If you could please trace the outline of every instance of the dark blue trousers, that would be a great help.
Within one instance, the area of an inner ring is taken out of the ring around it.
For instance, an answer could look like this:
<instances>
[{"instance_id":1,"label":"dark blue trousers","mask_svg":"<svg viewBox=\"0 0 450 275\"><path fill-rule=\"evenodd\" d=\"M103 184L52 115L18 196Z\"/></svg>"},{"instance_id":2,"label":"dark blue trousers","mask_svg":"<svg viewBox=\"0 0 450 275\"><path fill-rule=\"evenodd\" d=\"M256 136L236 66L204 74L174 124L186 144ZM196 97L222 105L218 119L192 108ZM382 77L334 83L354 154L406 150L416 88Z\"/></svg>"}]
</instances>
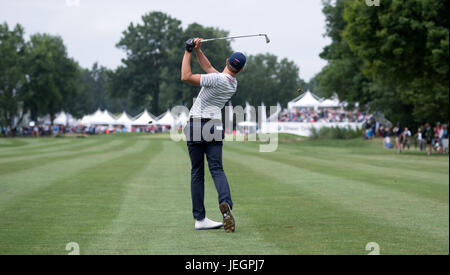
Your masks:
<instances>
[{"instance_id":1,"label":"dark blue trousers","mask_svg":"<svg viewBox=\"0 0 450 275\"><path fill-rule=\"evenodd\" d=\"M191 130L191 135L187 135L188 139L187 144L192 167L191 170L191 192L193 211L193 215L196 220L201 220L205 218L206 214L204 203L204 164L205 155L208 162L208 166L218 194L218 200L219 204L225 202L229 204L232 209L233 205L228 182L223 169L222 159L223 135L223 129L220 134L220 138L215 139L211 141L206 141L202 138L196 141L192 140L192 133L195 127L194 127L192 121L187 126ZM204 128L206 121L202 121L200 125Z\"/></svg>"}]
</instances>

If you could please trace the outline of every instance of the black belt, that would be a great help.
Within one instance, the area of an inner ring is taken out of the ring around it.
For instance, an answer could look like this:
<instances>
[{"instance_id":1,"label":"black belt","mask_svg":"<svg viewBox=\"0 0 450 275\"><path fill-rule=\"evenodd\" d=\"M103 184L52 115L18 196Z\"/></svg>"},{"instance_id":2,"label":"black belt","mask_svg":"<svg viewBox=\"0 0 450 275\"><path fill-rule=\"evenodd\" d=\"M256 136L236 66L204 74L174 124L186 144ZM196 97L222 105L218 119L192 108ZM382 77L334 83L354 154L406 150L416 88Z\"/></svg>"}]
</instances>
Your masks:
<instances>
[{"instance_id":1,"label":"black belt","mask_svg":"<svg viewBox=\"0 0 450 275\"><path fill-rule=\"evenodd\" d=\"M207 118L196 118L190 117L189 121L192 122L196 121L205 122L205 123L211 121L211 119Z\"/></svg>"}]
</instances>

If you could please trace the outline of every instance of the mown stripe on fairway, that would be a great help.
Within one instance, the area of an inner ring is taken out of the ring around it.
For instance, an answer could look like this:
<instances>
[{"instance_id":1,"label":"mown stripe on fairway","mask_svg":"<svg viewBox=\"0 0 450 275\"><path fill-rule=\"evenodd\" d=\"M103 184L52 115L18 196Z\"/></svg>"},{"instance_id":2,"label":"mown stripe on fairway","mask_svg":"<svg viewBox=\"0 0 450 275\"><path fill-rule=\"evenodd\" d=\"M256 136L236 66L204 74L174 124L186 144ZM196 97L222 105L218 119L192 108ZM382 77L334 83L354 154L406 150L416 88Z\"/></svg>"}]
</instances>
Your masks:
<instances>
[{"instance_id":1,"label":"mown stripe on fairway","mask_svg":"<svg viewBox=\"0 0 450 275\"><path fill-rule=\"evenodd\" d=\"M227 156L225 156L225 166L232 189L232 193L235 203L235 208L234 212L239 221L252 224L250 231L263 236L263 241L277 248L267 251L258 249L259 244L254 247L255 253L293 254L365 254L364 247L368 240L381 240L378 233L379 225L376 224L376 220L361 220L360 216L344 209L339 209L311 193L302 192L280 180L276 175L268 175L255 170L247 163L237 162ZM237 235L242 233L238 230Z\"/></svg>"},{"instance_id":2,"label":"mown stripe on fairway","mask_svg":"<svg viewBox=\"0 0 450 275\"><path fill-rule=\"evenodd\" d=\"M95 138L87 140L76 140L74 138L71 142L67 143L59 144L59 146L50 147L42 148L36 148L33 150L22 152L13 153L6 155L0 155L0 164L3 163L17 161L25 160L29 160L37 158L45 157L53 155L55 153L59 153L69 151L77 151L103 143L105 142L101 140Z\"/></svg>"},{"instance_id":3,"label":"mown stripe on fairway","mask_svg":"<svg viewBox=\"0 0 450 275\"><path fill-rule=\"evenodd\" d=\"M78 151L76 147L73 151L69 149L47 154L39 155L22 160L12 161L0 166L0 175L6 175L12 173L16 173L20 171L37 167L53 162L64 160L68 158L76 158L78 157L96 154L106 151L113 151L121 147L124 141L116 140L111 140L104 142L97 142L88 147Z\"/></svg>"},{"instance_id":4,"label":"mown stripe on fairway","mask_svg":"<svg viewBox=\"0 0 450 275\"><path fill-rule=\"evenodd\" d=\"M2 175L0 178L0 209L3 204L7 203L23 193L29 192L35 189L66 176L78 173L80 169L88 167L104 160L123 154L128 150L140 149L136 145L136 140L124 141L116 141L114 146L108 147L112 143L106 143L104 147L97 151L89 151L75 155L66 158L62 157L50 160L44 163L40 162L32 167L25 169Z\"/></svg>"},{"instance_id":5,"label":"mown stripe on fairway","mask_svg":"<svg viewBox=\"0 0 450 275\"><path fill-rule=\"evenodd\" d=\"M386 250L408 253L443 253L448 250L448 204L440 203L431 200L418 197L352 180L346 180L328 175L307 170L288 164L250 155L243 151L238 153L227 147L226 156L227 162L236 162L246 170L252 170L257 174L269 178L273 185L277 185L281 193L293 195L293 200L297 194L308 194L309 200L324 206L329 205L334 210L332 216L336 216L348 221L346 217L350 216L354 218L356 223L344 224L346 230L372 230L367 225L376 226L377 230L384 227L383 234L376 234L379 240L384 240ZM343 228L328 228L324 227L324 230L338 233ZM329 226L336 226L339 221L331 218ZM298 212L303 210L300 204L298 208ZM285 201L280 197L280 205ZM355 234L354 238L361 239ZM332 238L339 238L338 234ZM277 211L282 216L282 211ZM364 226L358 226L361 222ZM377 241L372 239L367 241Z\"/></svg>"},{"instance_id":6,"label":"mown stripe on fairway","mask_svg":"<svg viewBox=\"0 0 450 275\"><path fill-rule=\"evenodd\" d=\"M372 165L387 167L395 167L413 170L430 172L445 173L449 166L448 155L437 155L427 156L425 152L415 154L408 152L401 154L397 154L392 150L381 149L381 144L379 150L367 150L367 148L354 148L350 147L344 148L338 148L327 146L317 147L319 146L309 146L311 142L303 142L296 144L284 144L278 148L280 152L289 152L289 154L294 154L299 153L303 155L308 154L306 155L328 158L334 154L339 157L339 160L362 161ZM247 145L251 146L258 146L254 143ZM335 142L329 141L331 145ZM347 142L351 144L351 140ZM371 144L367 141L369 146Z\"/></svg>"},{"instance_id":7,"label":"mown stripe on fairway","mask_svg":"<svg viewBox=\"0 0 450 275\"><path fill-rule=\"evenodd\" d=\"M6 148L10 147L14 147L16 148L22 146L29 144L28 143L22 139L5 138L1 138L0 136L0 152Z\"/></svg>"},{"instance_id":8,"label":"mown stripe on fairway","mask_svg":"<svg viewBox=\"0 0 450 275\"><path fill-rule=\"evenodd\" d=\"M448 204L449 198L449 186L448 171L445 175L445 169L441 169L441 173L418 171L413 169L407 169L391 167L385 167L374 165L356 160L347 159L347 161L343 161L340 154L328 154L328 158L323 156L323 152L310 154L301 153L291 154L282 150L269 154L259 153L255 147L247 146L240 144L235 144L234 146L230 146L229 149L259 157L283 163L305 169L315 172L345 179L360 181L370 184L382 186L392 189L435 200ZM330 155L336 158L330 159Z\"/></svg>"},{"instance_id":9,"label":"mown stripe on fairway","mask_svg":"<svg viewBox=\"0 0 450 275\"><path fill-rule=\"evenodd\" d=\"M19 140L23 141L27 140L23 146L14 147L2 148L0 150L0 155L13 152L15 153L19 153L24 152L31 150L53 147L58 147L56 146L64 145L63 146L73 141L75 139L60 139L56 140L55 138L32 138L28 139L21 139Z\"/></svg>"},{"instance_id":10,"label":"mown stripe on fairway","mask_svg":"<svg viewBox=\"0 0 450 275\"><path fill-rule=\"evenodd\" d=\"M210 231L195 231L190 196L190 163L185 142L181 142L161 141L162 151L140 173L128 180L126 195L116 220L97 237L88 247L86 252L94 254L199 254L257 254L280 253L276 246L263 240L263 236L256 230L257 226L250 223L252 219L247 219L243 212L239 217L238 234L226 234L223 229ZM221 219L220 213L218 209L217 194L211 178L207 175L205 185L205 205L208 217L217 220Z\"/></svg>"},{"instance_id":11,"label":"mown stripe on fairway","mask_svg":"<svg viewBox=\"0 0 450 275\"><path fill-rule=\"evenodd\" d=\"M114 153L105 153L97 156L95 162L90 165L78 167L76 174L72 174L43 184L38 188L19 197L0 209L0 253L43 254L66 254L65 245L72 240L78 242L83 249L96 234L114 220L119 210L126 189L124 184L134 173L138 173L144 167L150 151L155 148L154 143L142 141L128 141L132 146L127 146L123 151Z\"/></svg>"},{"instance_id":12,"label":"mown stripe on fairway","mask_svg":"<svg viewBox=\"0 0 450 275\"><path fill-rule=\"evenodd\" d=\"M116 217L109 225L102 228L84 248L85 254L151 254L165 238L170 241L165 245L170 246L176 236L171 234L171 229L183 227L183 224L179 222L179 217L172 218L174 213L178 213L186 201L180 201L180 197L186 196L187 187L184 183L186 170L186 161L183 157L183 152L172 142L165 140L152 140L156 147L146 158L141 169L124 180L123 184L125 188L124 197L120 205L117 205L118 212Z\"/></svg>"}]
</instances>

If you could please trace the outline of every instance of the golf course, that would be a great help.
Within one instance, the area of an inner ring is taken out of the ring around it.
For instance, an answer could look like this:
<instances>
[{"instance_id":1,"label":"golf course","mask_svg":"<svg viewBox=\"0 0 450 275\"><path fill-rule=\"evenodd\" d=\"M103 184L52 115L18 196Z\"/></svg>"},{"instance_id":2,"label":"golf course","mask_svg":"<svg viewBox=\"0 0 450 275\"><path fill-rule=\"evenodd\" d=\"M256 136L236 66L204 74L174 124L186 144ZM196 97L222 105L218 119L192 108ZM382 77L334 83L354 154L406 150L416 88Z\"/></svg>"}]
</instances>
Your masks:
<instances>
[{"instance_id":1,"label":"golf course","mask_svg":"<svg viewBox=\"0 0 450 275\"><path fill-rule=\"evenodd\" d=\"M223 159L234 202L233 214L236 220L236 233L225 233L223 229L210 231L194 231L190 193L190 163L186 143L172 141L168 135L115 134L81 138L0 138L0 254L67 254L66 245L71 242L77 243L81 254L356 254L367 255L366 245L372 241L378 244L380 254L449 254L449 157L441 155L428 156L413 149L400 155L382 148L381 140L365 141L361 139L343 140L299 140L290 136L281 136L278 151L271 153L260 153L258 142L228 142L224 144ZM215 186L208 171L205 167L205 205L209 219L221 221Z\"/></svg>"}]
</instances>

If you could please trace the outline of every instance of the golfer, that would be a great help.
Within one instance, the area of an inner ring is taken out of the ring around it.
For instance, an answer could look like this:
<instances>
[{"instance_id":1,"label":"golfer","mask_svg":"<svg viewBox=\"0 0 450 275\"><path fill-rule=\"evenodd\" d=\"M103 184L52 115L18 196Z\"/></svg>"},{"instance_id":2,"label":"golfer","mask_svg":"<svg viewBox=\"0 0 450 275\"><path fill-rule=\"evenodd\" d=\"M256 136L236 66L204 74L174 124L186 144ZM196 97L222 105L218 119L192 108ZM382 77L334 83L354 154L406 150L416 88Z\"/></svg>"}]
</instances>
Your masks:
<instances>
[{"instance_id":1,"label":"golfer","mask_svg":"<svg viewBox=\"0 0 450 275\"><path fill-rule=\"evenodd\" d=\"M237 88L236 74L243 69L247 58L241 53L235 51L227 60L223 72L219 73L211 64L201 50L201 38L196 38L186 41L186 50L182 62L181 81L194 85L202 87L193 105L189 115L190 119L184 130L187 140L187 144L192 166L191 171L191 193L193 209L193 214L195 221L195 229L200 230L217 229L223 226L226 232L235 232L235 222L231 211L233 206L228 182L222 166L222 152L224 133L222 125L222 119L221 110L234 94ZM210 172L218 192L219 208L223 216L223 223L213 221L207 218L204 203L204 162L205 154L207 159ZM192 53L194 49L201 68L208 74L192 74L190 64Z\"/></svg>"}]
</instances>

